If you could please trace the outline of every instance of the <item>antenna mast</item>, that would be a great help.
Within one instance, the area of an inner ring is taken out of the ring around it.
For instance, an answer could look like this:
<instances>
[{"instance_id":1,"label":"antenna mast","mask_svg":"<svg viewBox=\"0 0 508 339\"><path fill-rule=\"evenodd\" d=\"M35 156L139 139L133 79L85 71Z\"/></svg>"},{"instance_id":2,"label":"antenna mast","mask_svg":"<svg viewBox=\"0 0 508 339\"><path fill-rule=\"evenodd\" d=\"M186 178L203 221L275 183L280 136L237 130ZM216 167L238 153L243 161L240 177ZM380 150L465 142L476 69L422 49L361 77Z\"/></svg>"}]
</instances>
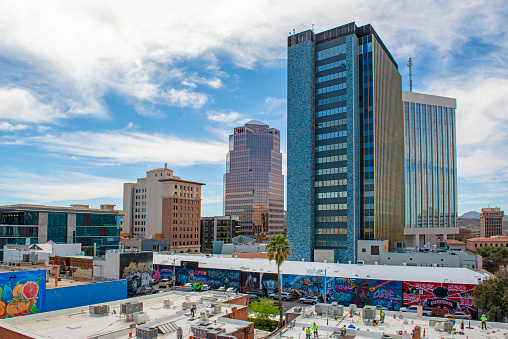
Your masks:
<instances>
[{"instance_id":1,"label":"antenna mast","mask_svg":"<svg viewBox=\"0 0 508 339\"><path fill-rule=\"evenodd\" d=\"M413 65L411 56L409 56L409 60L407 66L409 69L409 87L411 93L412 91L412 87L413 83L412 78L412 67Z\"/></svg>"}]
</instances>

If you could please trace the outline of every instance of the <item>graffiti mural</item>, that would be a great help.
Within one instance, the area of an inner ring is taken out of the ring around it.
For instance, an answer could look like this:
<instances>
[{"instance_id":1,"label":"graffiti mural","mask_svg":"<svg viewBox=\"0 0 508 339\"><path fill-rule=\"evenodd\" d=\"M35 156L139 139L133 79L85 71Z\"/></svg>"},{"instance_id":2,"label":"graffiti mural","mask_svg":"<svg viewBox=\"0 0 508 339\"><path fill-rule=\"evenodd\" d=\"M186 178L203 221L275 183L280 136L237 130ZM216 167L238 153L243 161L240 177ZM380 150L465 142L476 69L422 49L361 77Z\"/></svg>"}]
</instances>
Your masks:
<instances>
[{"instance_id":1,"label":"graffiti mural","mask_svg":"<svg viewBox=\"0 0 508 339\"><path fill-rule=\"evenodd\" d=\"M0 274L0 318L7 318L30 314L35 314L45 310L46 284L46 270L36 270L38 271L11 272Z\"/></svg>"},{"instance_id":2,"label":"graffiti mural","mask_svg":"<svg viewBox=\"0 0 508 339\"><path fill-rule=\"evenodd\" d=\"M127 280L127 289L129 295L135 295L148 293L152 290L153 280L152 276L153 274L153 252L140 252L138 253L120 253L120 277Z\"/></svg>"},{"instance_id":3,"label":"graffiti mural","mask_svg":"<svg viewBox=\"0 0 508 339\"><path fill-rule=\"evenodd\" d=\"M314 296L319 296L323 293L324 285L324 278L319 276L309 276L287 275L282 275L282 291L292 293L295 297ZM332 279L328 278L329 283Z\"/></svg>"},{"instance_id":4,"label":"graffiti mural","mask_svg":"<svg viewBox=\"0 0 508 339\"><path fill-rule=\"evenodd\" d=\"M240 271L236 270L208 269L208 283L212 289L218 288L223 286L227 289L228 288L236 288L238 292L240 288Z\"/></svg>"},{"instance_id":5,"label":"graffiti mural","mask_svg":"<svg viewBox=\"0 0 508 339\"><path fill-rule=\"evenodd\" d=\"M172 280L173 270L173 266L164 265L158 264L153 264L153 271L152 278L159 281L162 279L166 278L167 279Z\"/></svg>"},{"instance_id":6,"label":"graffiti mural","mask_svg":"<svg viewBox=\"0 0 508 339\"><path fill-rule=\"evenodd\" d=\"M402 305L402 282L398 281L374 280L370 280L370 285L369 289L370 295L371 305L378 305L386 307L391 310L398 311Z\"/></svg>"},{"instance_id":7,"label":"graffiti mural","mask_svg":"<svg viewBox=\"0 0 508 339\"><path fill-rule=\"evenodd\" d=\"M182 261L180 267L176 267L176 279L177 285L184 285L188 283L197 283L208 284L208 268L199 268L198 262Z\"/></svg>"},{"instance_id":8,"label":"graffiti mural","mask_svg":"<svg viewBox=\"0 0 508 339\"><path fill-rule=\"evenodd\" d=\"M266 295L277 292L278 285L277 278L277 274L271 273L260 273L260 288L264 293Z\"/></svg>"},{"instance_id":9,"label":"graffiti mural","mask_svg":"<svg viewBox=\"0 0 508 339\"><path fill-rule=\"evenodd\" d=\"M438 315L443 315L452 311L460 311L470 313L477 311L473 298L474 285L437 283L403 282L403 300L404 306L419 305L424 307L433 309L433 314Z\"/></svg>"},{"instance_id":10,"label":"graffiti mural","mask_svg":"<svg viewBox=\"0 0 508 339\"><path fill-rule=\"evenodd\" d=\"M260 288L260 277L259 273L253 272L248 272L242 271L240 272L241 280L240 292L245 293L247 293L253 290L259 290Z\"/></svg>"}]
</instances>

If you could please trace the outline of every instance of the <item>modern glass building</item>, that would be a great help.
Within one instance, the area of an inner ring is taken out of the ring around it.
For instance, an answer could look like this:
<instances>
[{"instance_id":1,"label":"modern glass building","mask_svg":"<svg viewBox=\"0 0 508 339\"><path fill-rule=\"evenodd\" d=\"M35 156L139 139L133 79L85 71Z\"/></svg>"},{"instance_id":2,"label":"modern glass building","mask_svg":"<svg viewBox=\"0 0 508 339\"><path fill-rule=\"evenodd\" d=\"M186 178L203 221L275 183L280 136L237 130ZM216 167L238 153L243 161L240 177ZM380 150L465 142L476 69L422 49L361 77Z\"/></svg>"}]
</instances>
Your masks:
<instances>
[{"instance_id":1,"label":"modern glass building","mask_svg":"<svg viewBox=\"0 0 508 339\"><path fill-rule=\"evenodd\" d=\"M201 252L207 252L211 253L213 250L213 241L223 241L224 244L232 243L232 239L240 234L239 218L236 216L215 216L211 217L201 217Z\"/></svg>"},{"instance_id":2,"label":"modern glass building","mask_svg":"<svg viewBox=\"0 0 508 339\"><path fill-rule=\"evenodd\" d=\"M97 255L102 255L107 250L119 248L120 237L121 215L116 211L105 209L91 209L86 205L72 205L75 207L59 207L36 205L9 205L0 207L0 246L2 250L4 245L20 245L40 243L51 241L58 243L81 243L83 251L88 255L92 255L95 245ZM103 205L107 207L115 205Z\"/></svg>"},{"instance_id":3,"label":"modern glass building","mask_svg":"<svg viewBox=\"0 0 508 339\"><path fill-rule=\"evenodd\" d=\"M456 157L456 128L455 119L456 99L411 92L402 92L404 116L405 162L405 240L408 247L422 247L428 242L435 245L437 241L445 241L448 234L456 234L460 232L457 226L457 180Z\"/></svg>"},{"instance_id":4,"label":"modern glass building","mask_svg":"<svg viewBox=\"0 0 508 339\"><path fill-rule=\"evenodd\" d=\"M255 238L259 242L263 242L276 235L284 232L284 179L282 173L282 155L280 151L280 131L256 120L251 120L243 126L234 129L234 134L229 136L229 150L226 160L226 173L224 177L224 216L239 216L240 234Z\"/></svg>"},{"instance_id":5,"label":"modern glass building","mask_svg":"<svg viewBox=\"0 0 508 339\"><path fill-rule=\"evenodd\" d=\"M401 96L401 78L395 61L371 25L356 27L355 22L319 33L308 30L288 37L288 148L287 233L292 246L292 260L330 260L343 262L356 260L357 239L389 239L391 244L403 240L404 214L404 189L403 120Z\"/></svg>"}]
</instances>

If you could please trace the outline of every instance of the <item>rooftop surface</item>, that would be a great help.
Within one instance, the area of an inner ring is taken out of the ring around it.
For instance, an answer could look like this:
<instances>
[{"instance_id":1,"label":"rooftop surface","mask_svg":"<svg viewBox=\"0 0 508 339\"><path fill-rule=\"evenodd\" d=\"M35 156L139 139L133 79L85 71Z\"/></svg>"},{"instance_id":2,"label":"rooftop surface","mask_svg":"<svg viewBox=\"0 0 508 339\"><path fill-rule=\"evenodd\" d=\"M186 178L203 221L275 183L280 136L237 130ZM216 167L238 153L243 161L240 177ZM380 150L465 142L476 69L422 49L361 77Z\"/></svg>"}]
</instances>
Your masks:
<instances>
[{"instance_id":1,"label":"rooftop surface","mask_svg":"<svg viewBox=\"0 0 508 339\"><path fill-rule=\"evenodd\" d=\"M143 303L143 310L148 316L147 326L154 326L171 322L177 326L181 326L184 332L184 337L189 336L191 326L197 326L200 319L191 317L189 308L183 309L184 302L194 302L198 305L196 315L204 312L208 313L211 325L215 328L223 328L228 333L244 326L248 323L232 319L219 318L231 312L233 307L241 308L246 306L227 304L221 304L221 310L218 314L211 311L212 303L217 302L221 303L233 299L240 295L231 293L201 292L179 292L173 291L160 293L153 295L127 299L101 304L102 305L109 305L109 313L101 316L90 314L87 306L14 318L0 320L0 327L5 327L18 332L38 338L92 338L109 333L109 338L127 338L132 330L135 337L135 331L130 328L134 321L128 321L125 314L120 315L120 304L139 301ZM176 331L163 335L159 334L159 337L176 339ZM171 300L171 307L164 307L164 300Z\"/></svg>"},{"instance_id":2,"label":"rooftop surface","mask_svg":"<svg viewBox=\"0 0 508 339\"><path fill-rule=\"evenodd\" d=\"M436 267L426 267L382 265L343 264L314 262L286 261L281 267L281 274L308 275L323 275L322 270L326 270L328 277L345 277L350 278L425 282L471 284L478 284L479 279L488 279L489 275L464 268ZM177 266L182 261L190 261L199 262L199 267L229 269L253 272L276 273L277 267L274 261L270 262L266 259L250 258L237 258L209 257L201 255L182 255L154 254L153 264L161 264L172 265L175 258Z\"/></svg>"},{"instance_id":3,"label":"rooftop surface","mask_svg":"<svg viewBox=\"0 0 508 339\"><path fill-rule=\"evenodd\" d=\"M282 338L297 338L301 339L305 338L305 331L301 328L312 327L314 321L318 326L319 338L345 338L334 334L340 331L341 327L353 325L354 329L348 329L346 339L353 338L357 339L370 338L382 338L383 334L395 335L402 331L405 336L391 337L393 338L410 339L412 331L417 324L421 329L421 336L422 338L425 330L425 338L431 339L444 338L505 338L505 333L508 334L508 324L501 323L487 322L488 330L481 330L481 321L470 321L471 328L469 328L469 321L465 320L465 328L463 334L459 334L461 320L457 320L452 332L437 331L430 323L431 319L438 322L443 322L445 318L439 317L427 317L417 318L416 313L404 313L403 318L399 318L399 312L389 311L385 311L385 323L373 327L372 322L368 323L364 322L361 316L361 309L359 309L351 319L348 306L344 308L344 315L335 319L333 317L319 316L314 312L314 306L306 307L306 318L302 315L295 319L288 327L289 329L282 334ZM376 314L376 319L380 319L379 310Z\"/></svg>"}]
</instances>

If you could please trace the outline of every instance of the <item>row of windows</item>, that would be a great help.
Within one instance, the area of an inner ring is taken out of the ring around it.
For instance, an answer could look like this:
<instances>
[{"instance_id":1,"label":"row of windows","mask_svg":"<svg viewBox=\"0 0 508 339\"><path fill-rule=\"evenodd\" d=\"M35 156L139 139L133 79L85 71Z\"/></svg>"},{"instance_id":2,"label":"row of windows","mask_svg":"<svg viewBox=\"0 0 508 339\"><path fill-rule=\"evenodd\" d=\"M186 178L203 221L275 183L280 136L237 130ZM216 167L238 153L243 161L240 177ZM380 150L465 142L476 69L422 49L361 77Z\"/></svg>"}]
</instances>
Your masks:
<instances>
[{"instance_id":1,"label":"row of windows","mask_svg":"<svg viewBox=\"0 0 508 339\"><path fill-rule=\"evenodd\" d=\"M323 65L316 68L316 72L324 71L327 70L341 66L346 64L346 60L342 60L340 61L334 62Z\"/></svg>"},{"instance_id":2,"label":"row of windows","mask_svg":"<svg viewBox=\"0 0 508 339\"><path fill-rule=\"evenodd\" d=\"M316 60L320 60L346 53L346 45L344 44L342 45L336 46L331 48L320 51L316 53Z\"/></svg>"},{"instance_id":3,"label":"row of windows","mask_svg":"<svg viewBox=\"0 0 508 339\"><path fill-rule=\"evenodd\" d=\"M342 131L332 132L329 133L319 134L316 136L316 140L323 140L340 137L344 137L347 136L347 131L345 130Z\"/></svg>"},{"instance_id":4,"label":"row of windows","mask_svg":"<svg viewBox=\"0 0 508 339\"><path fill-rule=\"evenodd\" d=\"M173 242L172 245L174 246L191 245L192 245L192 241L184 241L182 242ZM194 245L198 245L198 241L194 241Z\"/></svg>"},{"instance_id":5,"label":"row of windows","mask_svg":"<svg viewBox=\"0 0 508 339\"><path fill-rule=\"evenodd\" d=\"M369 148L373 147L373 142L366 142L368 143L363 143L363 148Z\"/></svg>"},{"instance_id":6,"label":"row of windows","mask_svg":"<svg viewBox=\"0 0 508 339\"><path fill-rule=\"evenodd\" d=\"M137 189L136 188L135 193L145 193L146 191L146 189Z\"/></svg>"},{"instance_id":7,"label":"row of windows","mask_svg":"<svg viewBox=\"0 0 508 339\"><path fill-rule=\"evenodd\" d=\"M332 127L336 126L343 125L347 124L347 119L337 119L339 120L334 120L318 123L318 128L325 128Z\"/></svg>"},{"instance_id":8,"label":"row of windows","mask_svg":"<svg viewBox=\"0 0 508 339\"><path fill-rule=\"evenodd\" d=\"M189 186L180 185L180 190L194 191L193 187ZM176 190L178 187L178 185L175 184L174 187ZM198 190L200 189L196 187L196 192L200 191Z\"/></svg>"},{"instance_id":9,"label":"row of windows","mask_svg":"<svg viewBox=\"0 0 508 339\"><path fill-rule=\"evenodd\" d=\"M347 222L347 216L318 216L320 217L316 217L316 222Z\"/></svg>"},{"instance_id":10,"label":"row of windows","mask_svg":"<svg viewBox=\"0 0 508 339\"><path fill-rule=\"evenodd\" d=\"M316 198L319 199L338 198L348 197L347 196L347 191L341 191L339 192L324 192L316 193Z\"/></svg>"},{"instance_id":11,"label":"row of windows","mask_svg":"<svg viewBox=\"0 0 508 339\"><path fill-rule=\"evenodd\" d=\"M364 191L364 197L374 197L374 191Z\"/></svg>"},{"instance_id":12,"label":"row of windows","mask_svg":"<svg viewBox=\"0 0 508 339\"><path fill-rule=\"evenodd\" d=\"M334 186L343 185L347 185L347 179L341 179L337 180L332 180L316 181L315 183L315 187L323 187Z\"/></svg>"},{"instance_id":13,"label":"row of windows","mask_svg":"<svg viewBox=\"0 0 508 339\"><path fill-rule=\"evenodd\" d=\"M345 107L340 107L338 108L325 110L316 112L316 117L322 117L336 114L343 113L347 112L347 108L344 106Z\"/></svg>"},{"instance_id":14,"label":"row of windows","mask_svg":"<svg viewBox=\"0 0 508 339\"><path fill-rule=\"evenodd\" d=\"M346 241L328 240L317 240L316 243L317 246L330 247L334 247L341 246L345 247L346 245Z\"/></svg>"},{"instance_id":15,"label":"row of windows","mask_svg":"<svg viewBox=\"0 0 508 339\"><path fill-rule=\"evenodd\" d=\"M146 195L137 195L136 194L135 199L146 199Z\"/></svg>"},{"instance_id":16,"label":"row of windows","mask_svg":"<svg viewBox=\"0 0 508 339\"><path fill-rule=\"evenodd\" d=\"M372 52L372 42L368 42L370 43L363 45L359 45L359 54L368 53L368 52Z\"/></svg>"},{"instance_id":17,"label":"row of windows","mask_svg":"<svg viewBox=\"0 0 508 339\"><path fill-rule=\"evenodd\" d=\"M316 148L316 152L329 151L337 150L339 149L343 149L347 148L347 143L337 143L335 144L322 145L317 147Z\"/></svg>"},{"instance_id":18,"label":"row of windows","mask_svg":"<svg viewBox=\"0 0 508 339\"><path fill-rule=\"evenodd\" d=\"M192 225L193 223L192 221L186 220L173 220L173 224L188 225ZM195 221L194 223L195 225L199 225L199 221Z\"/></svg>"},{"instance_id":19,"label":"row of windows","mask_svg":"<svg viewBox=\"0 0 508 339\"><path fill-rule=\"evenodd\" d=\"M343 84L339 84L322 88L320 88L316 90L316 94L321 94L328 93L334 91L341 90L346 88L346 83L341 83Z\"/></svg>"},{"instance_id":20,"label":"row of windows","mask_svg":"<svg viewBox=\"0 0 508 339\"><path fill-rule=\"evenodd\" d=\"M347 229L345 228L316 228L315 230L315 234L347 234Z\"/></svg>"},{"instance_id":21,"label":"row of windows","mask_svg":"<svg viewBox=\"0 0 508 339\"><path fill-rule=\"evenodd\" d=\"M173 199L173 203L192 204L190 205L194 204L199 205L199 200L195 200L179 199Z\"/></svg>"},{"instance_id":22,"label":"row of windows","mask_svg":"<svg viewBox=\"0 0 508 339\"><path fill-rule=\"evenodd\" d=\"M342 96L338 96L325 99L318 100L318 105L322 105L334 103L341 101L346 100L346 95L340 95Z\"/></svg>"},{"instance_id":23,"label":"row of windows","mask_svg":"<svg viewBox=\"0 0 508 339\"><path fill-rule=\"evenodd\" d=\"M135 212L146 212L146 208L135 208Z\"/></svg>"},{"instance_id":24,"label":"row of windows","mask_svg":"<svg viewBox=\"0 0 508 339\"><path fill-rule=\"evenodd\" d=\"M321 205L316 205L316 210L343 210L347 209L347 204L325 204Z\"/></svg>"},{"instance_id":25,"label":"row of windows","mask_svg":"<svg viewBox=\"0 0 508 339\"><path fill-rule=\"evenodd\" d=\"M346 161L347 159L347 155L345 154L342 155L330 156L327 157L317 158L317 163L325 163L341 161Z\"/></svg>"},{"instance_id":26,"label":"row of windows","mask_svg":"<svg viewBox=\"0 0 508 339\"><path fill-rule=\"evenodd\" d=\"M192 208L194 207L190 207L180 206L180 210L188 211L191 210L189 211L193 211L195 210L196 212L200 210L199 209L198 207ZM178 210L178 206L173 206L173 210Z\"/></svg>"},{"instance_id":27,"label":"row of windows","mask_svg":"<svg viewBox=\"0 0 508 339\"><path fill-rule=\"evenodd\" d=\"M340 78L342 78L346 76L346 71L344 71L342 72L334 73L332 74L316 78L316 83L320 83L333 80ZM344 87L345 89L345 85L344 83Z\"/></svg>"},{"instance_id":28,"label":"row of windows","mask_svg":"<svg viewBox=\"0 0 508 339\"><path fill-rule=\"evenodd\" d=\"M194 237L192 237L192 234L183 234L183 235L181 234L177 235L177 234L173 234L173 239L182 238L199 238L199 235L198 234L194 234Z\"/></svg>"},{"instance_id":29,"label":"row of windows","mask_svg":"<svg viewBox=\"0 0 508 339\"><path fill-rule=\"evenodd\" d=\"M347 167L340 167L338 168L334 168L320 169L316 171L316 175L325 175L343 173L347 173Z\"/></svg>"},{"instance_id":30,"label":"row of windows","mask_svg":"<svg viewBox=\"0 0 508 339\"><path fill-rule=\"evenodd\" d=\"M136 221L135 220L134 225L144 225L147 223L144 221Z\"/></svg>"}]
</instances>

